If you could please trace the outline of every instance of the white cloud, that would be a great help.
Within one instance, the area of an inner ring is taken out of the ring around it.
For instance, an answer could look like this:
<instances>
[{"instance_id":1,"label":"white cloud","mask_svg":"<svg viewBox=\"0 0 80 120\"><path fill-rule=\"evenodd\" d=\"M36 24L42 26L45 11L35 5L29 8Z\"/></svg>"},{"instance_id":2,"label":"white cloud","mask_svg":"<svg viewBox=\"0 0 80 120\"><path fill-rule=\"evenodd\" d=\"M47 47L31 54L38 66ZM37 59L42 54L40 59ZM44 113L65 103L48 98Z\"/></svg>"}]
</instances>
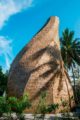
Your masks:
<instances>
[{"instance_id":1,"label":"white cloud","mask_svg":"<svg viewBox=\"0 0 80 120\"><path fill-rule=\"evenodd\" d=\"M5 24L7 20L8 22L9 17L17 13L22 11L23 10L28 8L32 6L33 0L0 0L0 29L2 29L2 28Z\"/></svg>"},{"instance_id":2,"label":"white cloud","mask_svg":"<svg viewBox=\"0 0 80 120\"><path fill-rule=\"evenodd\" d=\"M10 40L6 37L0 36L0 56L2 57L3 56L5 60L5 69L9 69L10 65L11 62L13 57L12 52L12 46L11 48L12 41Z\"/></svg>"}]
</instances>

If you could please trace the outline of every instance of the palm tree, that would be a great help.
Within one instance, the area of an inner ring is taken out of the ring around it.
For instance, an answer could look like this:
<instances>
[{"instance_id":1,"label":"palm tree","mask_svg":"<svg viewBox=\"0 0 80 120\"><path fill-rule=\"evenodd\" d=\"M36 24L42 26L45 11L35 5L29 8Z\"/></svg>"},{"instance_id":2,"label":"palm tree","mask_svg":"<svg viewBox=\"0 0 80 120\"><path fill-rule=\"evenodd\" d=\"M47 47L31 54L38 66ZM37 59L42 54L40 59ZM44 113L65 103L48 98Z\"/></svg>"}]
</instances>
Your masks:
<instances>
[{"instance_id":1,"label":"palm tree","mask_svg":"<svg viewBox=\"0 0 80 120\"><path fill-rule=\"evenodd\" d=\"M65 67L67 68L67 70L68 72L68 69L72 69L73 78L74 82L74 94L75 92L75 81L74 68L76 64L80 65L80 39L74 39L74 32L73 31L69 31L69 29L65 29L60 40L61 44L61 52Z\"/></svg>"}]
</instances>

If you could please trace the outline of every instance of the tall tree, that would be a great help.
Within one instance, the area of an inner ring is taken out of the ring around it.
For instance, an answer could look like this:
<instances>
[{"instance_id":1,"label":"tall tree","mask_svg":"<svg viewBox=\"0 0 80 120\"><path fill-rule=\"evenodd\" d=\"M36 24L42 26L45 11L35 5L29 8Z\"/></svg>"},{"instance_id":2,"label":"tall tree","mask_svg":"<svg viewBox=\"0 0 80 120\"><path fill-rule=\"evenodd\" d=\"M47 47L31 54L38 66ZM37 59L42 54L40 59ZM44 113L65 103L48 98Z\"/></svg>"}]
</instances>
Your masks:
<instances>
[{"instance_id":1,"label":"tall tree","mask_svg":"<svg viewBox=\"0 0 80 120\"><path fill-rule=\"evenodd\" d=\"M70 31L69 29L65 29L62 34L62 37L60 38L61 46L61 52L62 56L65 66L67 69L67 70L71 68L72 69L74 84L74 93L75 91L75 80L74 69L73 68L75 67L75 63L76 64L80 65L80 39L74 39L74 31Z\"/></svg>"},{"instance_id":2,"label":"tall tree","mask_svg":"<svg viewBox=\"0 0 80 120\"><path fill-rule=\"evenodd\" d=\"M2 96L5 91L6 91L7 87L8 73L9 72L3 73L1 66L0 69L0 96Z\"/></svg>"}]
</instances>

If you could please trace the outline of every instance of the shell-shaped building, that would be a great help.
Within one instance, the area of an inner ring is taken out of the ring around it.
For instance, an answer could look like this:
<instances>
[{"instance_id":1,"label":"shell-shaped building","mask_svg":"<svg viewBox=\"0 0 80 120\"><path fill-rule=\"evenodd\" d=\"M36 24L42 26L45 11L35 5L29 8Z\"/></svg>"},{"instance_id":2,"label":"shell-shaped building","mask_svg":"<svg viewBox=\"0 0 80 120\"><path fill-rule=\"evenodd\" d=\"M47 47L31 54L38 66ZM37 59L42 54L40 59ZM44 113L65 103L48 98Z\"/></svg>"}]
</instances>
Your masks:
<instances>
[{"instance_id":1,"label":"shell-shaped building","mask_svg":"<svg viewBox=\"0 0 80 120\"><path fill-rule=\"evenodd\" d=\"M73 101L72 99L73 95L73 91L69 77L64 67L64 64L61 55L59 38L58 33L58 29L59 21L58 17L51 17L46 24L33 38L21 51L17 56L13 62L10 70L8 84L8 95L11 96L15 96L19 97L23 95L23 94L27 92L29 95L30 101L31 99L32 107L27 111L30 112L34 112L37 106L42 92L46 91L47 94L46 99L46 103L49 105L54 103L58 103L61 104L61 99L68 102L69 107L70 109L73 105ZM59 111L64 108L60 107L57 111L59 112Z\"/></svg>"}]
</instances>

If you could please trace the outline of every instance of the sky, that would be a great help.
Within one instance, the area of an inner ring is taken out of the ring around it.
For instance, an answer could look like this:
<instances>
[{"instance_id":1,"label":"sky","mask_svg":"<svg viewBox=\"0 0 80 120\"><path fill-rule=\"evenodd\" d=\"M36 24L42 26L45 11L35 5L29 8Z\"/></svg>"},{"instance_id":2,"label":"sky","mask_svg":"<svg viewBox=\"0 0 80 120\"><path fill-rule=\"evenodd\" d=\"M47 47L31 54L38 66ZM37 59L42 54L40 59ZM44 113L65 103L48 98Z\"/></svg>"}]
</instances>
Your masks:
<instances>
[{"instance_id":1,"label":"sky","mask_svg":"<svg viewBox=\"0 0 80 120\"><path fill-rule=\"evenodd\" d=\"M4 71L5 71L9 69L10 67L10 65L15 57L19 52L33 37L45 23L49 17L54 16L58 16L60 21L59 28L59 34L61 37L62 31L66 28L68 28L75 31L75 37L80 37L80 0L0 0L0 67L1 65Z\"/></svg>"}]
</instances>

